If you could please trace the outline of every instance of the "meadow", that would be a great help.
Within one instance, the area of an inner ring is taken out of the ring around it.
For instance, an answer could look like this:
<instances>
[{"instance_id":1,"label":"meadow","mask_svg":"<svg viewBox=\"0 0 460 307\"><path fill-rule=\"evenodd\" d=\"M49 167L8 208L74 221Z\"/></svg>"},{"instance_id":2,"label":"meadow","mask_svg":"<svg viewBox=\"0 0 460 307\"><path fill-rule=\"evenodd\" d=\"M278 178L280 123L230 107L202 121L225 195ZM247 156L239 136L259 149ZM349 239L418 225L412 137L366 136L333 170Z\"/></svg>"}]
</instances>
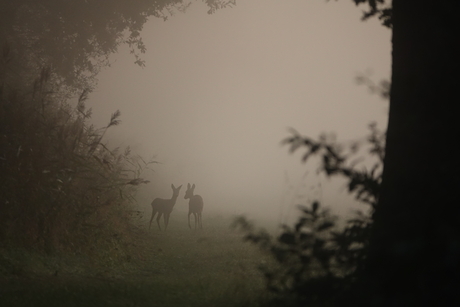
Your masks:
<instances>
[{"instance_id":1,"label":"meadow","mask_svg":"<svg viewBox=\"0 0 460 307\"><path fill-rule=\"evenodd\" d=\"M203 217L203 230L189 230L185 212L173 212L167 231L160 232L154 220L151 231L147 230L146 221L142 220L143 227L138 229L138 235L131 248L132 255L128 255L124 261L101 262L82 255L61 255L52 257L28 254L23 251L10 251L0 254L0 306L177 306L260 306L268 297L264 278L258 267L262 265L270 265L272 259L253 245L242 240L242 234L230 228L232 218L219 215Z\"/></svg>"}]
</instances>

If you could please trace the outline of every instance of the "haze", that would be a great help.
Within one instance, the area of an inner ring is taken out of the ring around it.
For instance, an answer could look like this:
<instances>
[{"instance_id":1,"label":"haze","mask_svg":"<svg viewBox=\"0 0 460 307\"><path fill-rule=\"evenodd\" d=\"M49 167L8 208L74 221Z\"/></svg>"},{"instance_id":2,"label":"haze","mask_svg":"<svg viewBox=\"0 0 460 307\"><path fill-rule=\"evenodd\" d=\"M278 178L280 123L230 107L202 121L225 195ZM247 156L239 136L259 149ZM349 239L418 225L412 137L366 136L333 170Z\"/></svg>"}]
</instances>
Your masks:
<instances>
[{"instance_id":1,"label":"haze","mask_svg":"<svg viewBox=\"0 0 460 307\"><path fill-rule=\"evenodd\" d=\"M155 171L145 174L150 183L140 188L138 202L141 210L150 215L150 203L155 197L168 198L172 195L170 185L196 183L196 193L204 197L203 226L212 212L244 214L254 219L263 218L285 221L295 214L294 206L318 198L336 213L347 214L351 208L367 208L355 203L347 193L343 182L315 176L316 163L301 164L300 153L289 155L287 146L281 146L280 141L289 135L287 128L292 127L304 135L316 137L322 132L336 132L339 142L364 137L370 121L376 121L381 129L386 129L387 103L355 83L356 74L372 70L372 80L388 79L390 74L390 31L379 24L378 20L360 21L362 13L351 1L327 2L321 0L297 1L248 0L237 2L237 6L208 15L206 5L195 1L185 14L177 13L166 21L155 19L149 21L142 33L148 51L143 56L147 66L143 69L133 64L134 58L125 48L111 58L112 66L100 74L98 88L92 93L88 106L93 108L93 121L97 127L107 123L111 113L118 109L122 112L122 125L109 129L106 139L110 147L130 145L134 151L147 158L155 155ZM185 211L189 208L182 191L173 210ZM174 219L173 211L170 223L185 223Z\"/></svg>"}]
</instances>

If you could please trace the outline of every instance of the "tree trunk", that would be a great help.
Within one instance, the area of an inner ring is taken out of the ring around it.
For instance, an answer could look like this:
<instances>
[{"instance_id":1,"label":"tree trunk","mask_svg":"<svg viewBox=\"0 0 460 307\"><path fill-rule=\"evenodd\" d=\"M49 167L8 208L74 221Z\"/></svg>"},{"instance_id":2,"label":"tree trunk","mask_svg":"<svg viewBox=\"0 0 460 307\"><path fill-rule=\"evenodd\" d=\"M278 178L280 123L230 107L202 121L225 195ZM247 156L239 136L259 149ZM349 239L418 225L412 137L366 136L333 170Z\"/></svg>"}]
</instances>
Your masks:
<instances>
[{"instance_id":1,"label":"tree trunk","mask_svg":"<svg viewBox=\"0 0 460 307\"><path fill-rule=\"evenodd\" d=\"M458 16L460 0L421 1L415 0L393 0L392 80L389 121L387 134L386 153L381 195L374 216L374 225L366 271L374 290L372 299L375 306L451 306L460 306L460 203L457 196L460 191L459 118L460 99L456 95L460 86L460 67L458 59L460 55L460 36Z\"/></svg>"}]
</instances>

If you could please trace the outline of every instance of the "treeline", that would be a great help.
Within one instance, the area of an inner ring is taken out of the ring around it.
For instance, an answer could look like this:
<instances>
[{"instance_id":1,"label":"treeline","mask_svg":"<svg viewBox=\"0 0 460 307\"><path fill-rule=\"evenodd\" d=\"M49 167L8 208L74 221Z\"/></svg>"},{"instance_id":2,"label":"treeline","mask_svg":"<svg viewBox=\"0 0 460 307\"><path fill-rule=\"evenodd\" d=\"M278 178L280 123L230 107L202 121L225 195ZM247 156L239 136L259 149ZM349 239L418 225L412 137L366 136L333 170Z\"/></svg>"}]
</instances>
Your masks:
<instances>
[{"instance_id":1,"label":"treeline","mask_svg":"<svg viewBox=\"0 0 460 307\"><path fill-rule=\"evenodd\" d=\"M0 2L0 248L26 248L33 251L85 253L98 250L115 255L122 253L132 231L132 215L136 213L132 204L137 186L146 182L140 173L151 165L129 149L107 148L104 138L105 131L120 123L120 111L112 113L105 127L95 127L90 123L91 111L85 104L92 89L96 87L97 73L108 64L108 57L122 44L129 44L135 55L134 60L141 65L139 55L145 51L139 32L149 16L162 17L162 12L178 1L112 1L109 6L101 6L100 1L68 2L18 0Z\"/></svg>"}]
</instances>

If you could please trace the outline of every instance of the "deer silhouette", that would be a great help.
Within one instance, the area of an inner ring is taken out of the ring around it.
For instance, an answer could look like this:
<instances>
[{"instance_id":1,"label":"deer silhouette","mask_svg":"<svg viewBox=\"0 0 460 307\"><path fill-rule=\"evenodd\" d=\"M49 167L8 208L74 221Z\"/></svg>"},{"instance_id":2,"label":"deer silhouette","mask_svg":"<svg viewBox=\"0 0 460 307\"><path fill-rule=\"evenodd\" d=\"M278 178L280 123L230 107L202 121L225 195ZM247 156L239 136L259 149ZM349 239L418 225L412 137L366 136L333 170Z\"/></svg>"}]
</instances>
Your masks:
<instances>
[{"instance_id":1,"label":"deer silhouette","mask_svg":"<svg viewBox=\"0 0 460 307\"><path fill-rule=\"evenodd\" d=\"M193 214L195 218L195 229L197 228L197 224L202 230L202 212L204 204L203 201L202 197L199 195L194 195L195 184L192 186L188 183L186 192L184 198L185 199L189 199L189 203L188 224L190 229L191 229L190 220L190 215Z\"/></svg>"},{"instance_id":2,"label":"deer silhouette","mask_svg":"<svg viewBox=\"0 0 460 307\"><path fill-rule=\"evenodd\" d=\"M177 199L180 190L182 185L176 188L172 183L171 186L173 192L171 199L167 199L157 198L153 200L151 204L152 208L152 214L149 225L149 230L150 230L153 218L158 213L157 219L156 219L158 226L161 232L160 219L162 215L164 215L165 231L169 222L169 218Z\"/></svg>"}]
</instances>

